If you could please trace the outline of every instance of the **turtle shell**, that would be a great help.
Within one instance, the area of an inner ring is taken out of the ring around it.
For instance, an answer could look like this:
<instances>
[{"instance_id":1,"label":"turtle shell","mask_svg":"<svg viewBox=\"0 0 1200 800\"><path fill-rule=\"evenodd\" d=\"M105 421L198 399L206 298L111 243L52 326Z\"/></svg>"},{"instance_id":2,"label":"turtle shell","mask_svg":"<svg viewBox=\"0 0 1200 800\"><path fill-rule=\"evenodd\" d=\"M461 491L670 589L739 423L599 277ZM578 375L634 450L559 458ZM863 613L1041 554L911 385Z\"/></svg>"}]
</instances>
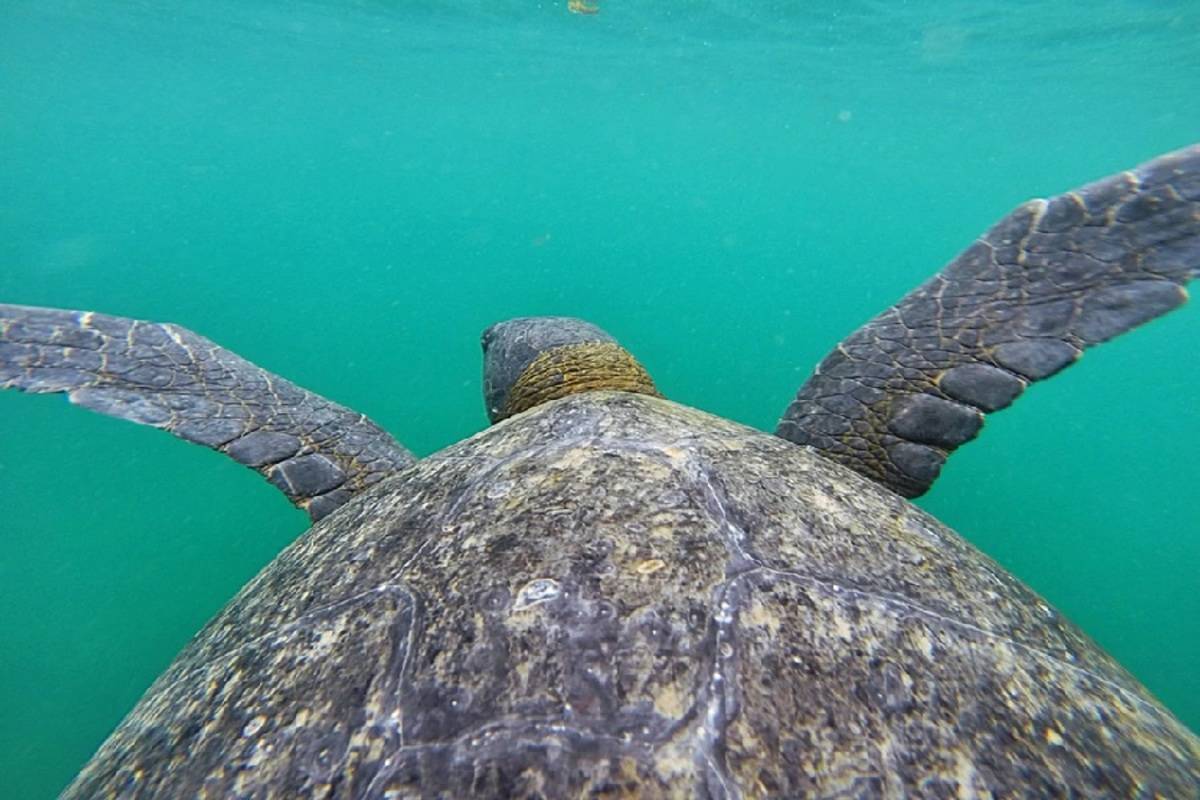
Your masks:
<instances>
[{"instance_id":1,"label":"turtle shell","mask_svg":"<svg viewBox=\"0 0 1200 800\"><path fill-rule=\"evenodd\" d=\"M263 570L180 654L67 789L65 797L709 797L1062 796L1196 796L1200 772L1200 743L1136 681L1043 600L954 533L897 495L794 444L656 397L593 392L559 400L514 417L409 467L322 520Z\"/></svg>"}]
</instances>

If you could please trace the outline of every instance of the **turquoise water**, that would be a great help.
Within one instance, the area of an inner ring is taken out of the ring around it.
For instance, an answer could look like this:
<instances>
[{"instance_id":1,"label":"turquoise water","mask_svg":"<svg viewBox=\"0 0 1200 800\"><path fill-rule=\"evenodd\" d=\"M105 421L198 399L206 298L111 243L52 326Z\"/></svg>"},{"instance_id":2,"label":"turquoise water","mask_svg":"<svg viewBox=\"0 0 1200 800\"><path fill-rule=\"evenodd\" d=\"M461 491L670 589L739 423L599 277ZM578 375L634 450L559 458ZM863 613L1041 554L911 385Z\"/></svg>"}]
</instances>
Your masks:
<instances>
[{"instance_id":1,"label":"turquoise water","mask_svg":"<svg viewBox=\"0 0 1200 800\"><path fill-rule=\"evenodd\" d=\"M1067 189L1200 138L1200 9L1193 2L733 2L636 3L602 0L597 16L570 15L562 2L73 2L7 2L0 18L0 299L180 322L280 374L370 415L422 455L481 429L478 331L513 314L582 315L606 327L643 359L669 397L769 430L810 368L844 335L929 275L1021 199ZM212 452L45 397L0 393L0 769L11 797L49 797L65 783L192 634L279 549L307 527L305 518L259 478ZM919 502L1044 594L1107 648L1194 730L1200 726L1200 523L1195 452L1200 445L1200 309L1189 307L1100 349L989 421L983 438L954 456L934 491Z\"/></svg>"}]
</instances>

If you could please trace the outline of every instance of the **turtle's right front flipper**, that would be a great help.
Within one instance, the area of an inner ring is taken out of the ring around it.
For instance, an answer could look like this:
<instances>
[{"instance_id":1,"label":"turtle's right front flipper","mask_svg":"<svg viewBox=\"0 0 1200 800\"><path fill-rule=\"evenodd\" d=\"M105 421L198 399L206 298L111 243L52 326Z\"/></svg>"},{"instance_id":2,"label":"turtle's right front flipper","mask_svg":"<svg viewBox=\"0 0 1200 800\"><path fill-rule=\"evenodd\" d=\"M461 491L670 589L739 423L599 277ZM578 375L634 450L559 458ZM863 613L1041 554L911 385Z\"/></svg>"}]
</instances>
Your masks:
<instances>
[{"instance_id":1,"label":"turtle's right front flipper","mask_svg":"<svg viewBox=\"0 0 1200 800\"><path fill-rule=\"evenodd\" d=\"M73 403L108 415L167 430L180 438L213 448L260 472L294 504L318 520L361 490L415 461L412 454L366 417L297 386L181 327L94 313L0 304L0 387L38 393L65 392Z\"/></svg>"},{"instance_id":2,"label":"turtle's right front flipper","mask_svg":"<svg viewBox=\"0 0 1200 800\"><path fill-rule=\"evenodd\" d=\"M985 414L1007 407L1030 383L1047 378L1073 363L1086 350L1180 306L1187 297L1184 285L1200 274L1200 144L1056 197L1023 204L999 222L935 276L845 339L824 359L785 412L776 432L782 437L816 450L907 497L919 496L931 486L949 453L978 434Z\"/></svg>"}]
</instances>

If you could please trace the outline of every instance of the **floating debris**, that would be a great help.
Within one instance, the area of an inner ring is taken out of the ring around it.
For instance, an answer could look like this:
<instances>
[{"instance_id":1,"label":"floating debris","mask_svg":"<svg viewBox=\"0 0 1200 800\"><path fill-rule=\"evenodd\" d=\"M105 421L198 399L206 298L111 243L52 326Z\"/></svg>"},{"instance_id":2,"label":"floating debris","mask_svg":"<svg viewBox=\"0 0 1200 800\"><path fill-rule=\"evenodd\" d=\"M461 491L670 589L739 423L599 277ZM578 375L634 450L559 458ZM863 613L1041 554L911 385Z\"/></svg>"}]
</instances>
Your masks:
<instances>
[{"instance_id":1,"label":"floating debris","mask_svg":"<svg viewBox=\"0 0 1200 800\"><path fill-rule=\"evenodd\" d=\"M593 15L599 13L599 7L597 3L586 0L568 0L568 11L577 14Z\"/></svg>"}]
</instances>

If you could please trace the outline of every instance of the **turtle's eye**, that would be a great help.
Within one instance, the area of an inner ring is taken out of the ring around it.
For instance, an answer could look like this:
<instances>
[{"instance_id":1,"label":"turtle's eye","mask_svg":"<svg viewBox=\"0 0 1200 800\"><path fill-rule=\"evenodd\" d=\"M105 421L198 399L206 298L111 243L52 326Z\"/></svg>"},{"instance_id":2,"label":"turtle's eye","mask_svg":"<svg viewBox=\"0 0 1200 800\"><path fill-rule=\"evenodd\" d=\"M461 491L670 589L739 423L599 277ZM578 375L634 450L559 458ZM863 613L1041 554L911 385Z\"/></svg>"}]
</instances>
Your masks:
<instances>
[{"instance_id":1,"label":"turtle's eye","mask_svg":"<svg viewBox=\"0 0 1200 800\"><path fill-rule=\"evenodd\" d=\"M481 339L484 355L484 382L485 404L490 421L496 422L544 402L580 392L606 389L658 394L646 370L609 335L595 325L579 319L563 317L534 317L515 319L493 325L483 332Z\"/></svg>"}]
</instances>

